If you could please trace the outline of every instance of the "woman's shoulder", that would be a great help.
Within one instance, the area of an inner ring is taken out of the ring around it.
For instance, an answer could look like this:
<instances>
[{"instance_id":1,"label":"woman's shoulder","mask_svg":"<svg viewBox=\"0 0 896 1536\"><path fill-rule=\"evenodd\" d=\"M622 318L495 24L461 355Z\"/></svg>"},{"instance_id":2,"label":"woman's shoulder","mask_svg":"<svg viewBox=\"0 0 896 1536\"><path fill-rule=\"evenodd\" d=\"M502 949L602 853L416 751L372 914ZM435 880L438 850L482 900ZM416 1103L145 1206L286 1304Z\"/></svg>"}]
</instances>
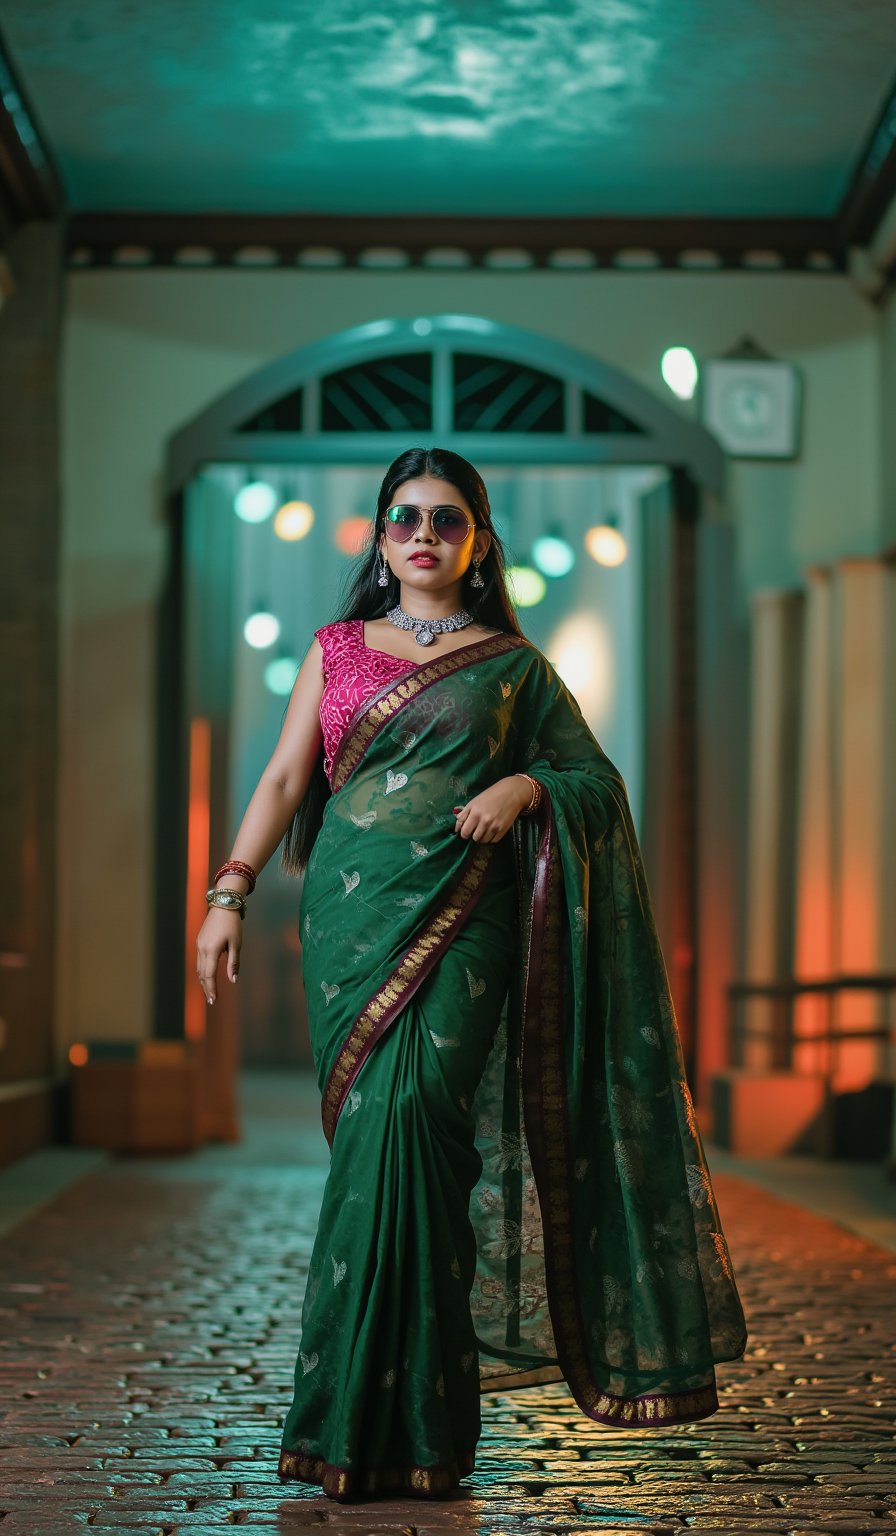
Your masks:
<instances>
[{"instance_id":1,"label":"woman's shoulder","mask_svg":"<svg viewBox=\"0 0 896 1536\"><path fill-rule=\"evenodd\" d=\"M314 634L326 652L327 647L356 634L362 621L355 619L335 620L315 630Z\"/></svg>"},{"instance_id":2,"label":"woman's shoulder","mask_svg":"<svg viewBox=\"0 0 896 1536\"><path fill-rule=\"evenodd\" d=\"M313 632L321 647L323 669L325 680L329 677L332 668L355 660L363 636L362 621L352 619L332 621Z\"/></svg>"}]
</instances>

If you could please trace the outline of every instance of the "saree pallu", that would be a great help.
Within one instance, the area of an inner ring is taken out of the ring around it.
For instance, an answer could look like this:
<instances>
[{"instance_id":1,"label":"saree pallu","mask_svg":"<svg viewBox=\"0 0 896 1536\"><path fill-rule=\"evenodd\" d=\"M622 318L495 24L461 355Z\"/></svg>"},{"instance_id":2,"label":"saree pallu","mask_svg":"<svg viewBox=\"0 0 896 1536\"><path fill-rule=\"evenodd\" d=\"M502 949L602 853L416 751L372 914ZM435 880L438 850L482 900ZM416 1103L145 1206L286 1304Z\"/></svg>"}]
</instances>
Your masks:
<instances>
[{"instance_id":1,"label":"saree pallu","mask_svg":"<svg viewBox=\"0 0 896 1536\"><path fill-rule=\"evenodd\" d=\"M279 1476L320 1483L330 1497L347 1500L391 1489L438 1495L474 1468L482 1392L563 1379L587 1416L615 1426L661 1426L704 1418L719 1408L714 1366L743 1356L747 1329L684 1069L677 1024L624 781L591 733L574 698L543 654L518 636L501 634L423 663L358 708L333 759L331 796L306 870L299 915L311 1042L331 1160L303 1303L294 1397L282 1434ZM459 837L452 808L517 769L533 774L544 787L539 811L492 844Z\"/></svg>"}]
</instances>

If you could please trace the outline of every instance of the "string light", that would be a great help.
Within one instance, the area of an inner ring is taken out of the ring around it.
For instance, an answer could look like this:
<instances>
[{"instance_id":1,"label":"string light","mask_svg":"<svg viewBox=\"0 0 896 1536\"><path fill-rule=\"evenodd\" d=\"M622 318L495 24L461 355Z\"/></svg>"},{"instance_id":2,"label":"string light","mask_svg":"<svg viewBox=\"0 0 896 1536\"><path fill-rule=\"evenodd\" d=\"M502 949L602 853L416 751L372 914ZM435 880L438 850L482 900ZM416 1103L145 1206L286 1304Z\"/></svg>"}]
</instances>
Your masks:
<instances>
[{"instance_id":1,"label":"string light","mask_svg":"<svg viewBox=\"0 0 896 1536\"><path fill-rule=\"evenodd\" d=\"M237 493L234 499L234 511L241 520L250 523L261 523L271 516L277 505L279 499L276 490L268 482L260 480L249 480Z\"/></svg>"},{"instance_id":2,"label":"string light","mask_svg":"<svg viewBox=\"0 0 896 1536\"><path fill-rule=\"evenodd\" d=\"M279 696L285 696L291 692L300 664L296 657L286 654L282 654L267 663L263 675L265 685L270 692Z\"/></svg>"},{"instance_id":3,"label":"string light","mask_svg":"<svg viewBox=\"0 0 896 1536\"><path fill-rule=\"evenodd\" d=\"M260 604L247 619L244 625L243 632L246 641L253 649L265 649L274 644L280 636L280 623L276 616Z\"/></svg>"},{"instance_id":4,"label":"string light","mask_svg":"<svg viewBox=\"0 0 896 1536\"><path fill-rule=\"evenodd\" d=\"M576 557L574 549L558 527L554 526L549 532L535 540L532 547L533 562L543 574L549 577L556 578L566 575L574 566Z\"/></svg>"},{"instance_id":5,"label":"string light","mask_svg":"<svg viewBox=\"0 0 896 1536\"><path fill-rule=\"evenodd\" d=\"M314 523L314 510L306 501L292 500L283 504L276 513L273 525L274 532L281 540L289 542L298 541L307 535Z\"/></svg>"},{"instance_id":6,"label":"string light","mask_svg":"<svg viewBox=\"0 0 896 1536\"><path fill-rule=\"evenodd\" d=\"M699 375L698 367L695 356L689 348L682 346L674 346L664 351L661 362L661 371L663 379L672 392L680 399L691 399L695 392Z\"/></svg>"},{"instance_id":7,"label":"string light","mask_svg":"<svg viewBox=\"0 0 896 1536\"><path fill-rule=\"evenodd\" d=\"M547 590L546 583L540 572L529 566L507 566L506 575L512 598L516 606L523 607L535 606L544 599Z\"/></svg>"},{"instance_id":8,"label":"string light","mask_svg":"<svg viewBox=\"0 0 896 1536\"><path fill-rule=\"evenodd\" d=\"M587 552L596 563L608 567L616 567L624 562L627 552L626 541L618 529L618 518L612 513L606 516L601 524L594 526L587 531L584 537L584 544Z\"/></svg>"}]
</instances>

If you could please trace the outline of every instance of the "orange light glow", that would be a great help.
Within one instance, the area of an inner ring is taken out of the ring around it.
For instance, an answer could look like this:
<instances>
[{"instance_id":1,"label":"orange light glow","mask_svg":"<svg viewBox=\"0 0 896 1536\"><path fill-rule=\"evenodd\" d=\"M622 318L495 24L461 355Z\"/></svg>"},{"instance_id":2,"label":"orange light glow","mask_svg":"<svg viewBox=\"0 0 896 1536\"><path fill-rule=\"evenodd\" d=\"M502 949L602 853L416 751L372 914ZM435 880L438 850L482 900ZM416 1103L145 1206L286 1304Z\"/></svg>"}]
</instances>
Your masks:
<instances>
[{"instance_id":1,"label":"orange light glow","mask_svg":"<svg viewBox=\"0 0 896 1536\"><path fill-rule=\"evenodd\" d=\"M371 519L359 516L343 518L335 529L334 540L337 547L342 553L353 556L361 552L365 545L372 526Z\"/></svg>"},{"instance_id":2,"label":"orange light glow","mask_svg":"<svg viewBox=\"0 0 896 1536\"><path fill-rule=\"evenodd\" d=\"M614 527L602 523L591 528L584 534L584 544L587 552L597 563L609 567L616 567L626 559L627 547L624 537Z\"/></svg>"},{"instance_id":3,"label":"orange light glow","mask_svg":"<svg viewBox=\"0 0 896 1536\"><path fill-rule=\"evenodd\" d=\"M89 1054L86 1045L79 1043L75 1043L69 1048L68 1057L69 1061L72 1066L82 1066L87 1063Z\"/></svg>"},{"instance_id":4,"label":"orange light glow","mask_svg":"<svg viewBox=\"0 0 896 1536\"><path fill-rule=\"evenodd\" d=\"M290 501L281 506L275 516L273 525L276 536L285 541L296 541L305 537L312 527L314 520L314 511L308 503L303 501Z\"/></svg>"},{"instance_id":5,"label":"orange light glow","mask_svg":"<svg viewBox=\"0 0 896 1536\"><path fill-rule=\"evenodd\" d=\"M190 1039L202 1039L205 1033L207 1005L196 976L196 938L206 915L205 892L209 875L210 831L210 775L211 735L210 722L203 718L194 718L190 724L189 767L189 793L186 904L184 1028L185 1036Z\"/></svg>"}]
</instances>

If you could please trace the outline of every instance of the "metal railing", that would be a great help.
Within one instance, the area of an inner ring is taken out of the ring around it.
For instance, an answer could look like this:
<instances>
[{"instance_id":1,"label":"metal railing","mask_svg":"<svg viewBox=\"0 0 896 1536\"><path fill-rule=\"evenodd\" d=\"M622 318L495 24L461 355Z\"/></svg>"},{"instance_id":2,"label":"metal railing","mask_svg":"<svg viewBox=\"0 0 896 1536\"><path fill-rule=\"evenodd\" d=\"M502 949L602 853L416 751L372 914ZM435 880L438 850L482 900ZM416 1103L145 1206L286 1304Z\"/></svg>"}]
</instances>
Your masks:
<instances>
[{"instance_id":1,"label":"metal railing","mask_svg":"<svg viewBox=\"0 0 896 1536\"><path fill-rule=\"evenodd\" d=\"M754 1067L758 1070L791 1072L796 1076L810 1075L824 1079L825 1135L828 1155L834 1154L834 1082L840 1069L842 1048L861 1042L877 1042L881 1047L882 1066L880 1076L885 1079L896 1071L896 1027L892 1002L896 989L896 974L879 972L867 974L842 974L814 980L792 978L771 982L736 980L727 985L729 1062L733 1068ZM868 1026L840 1019L840 1005L844 995L852 993L875 993L885 998L883 1022ZM796 1028L797 1003L812 996L822 1003L823 1017L819 1029ZM769 1006L764 1023L758 1024L747 1018L749 1003L764 1000ZM750 1060L749 1044L753 1041L765 1042L764 1060ZM798 1059L804 1047L820 1048L810 1067Z\"/></svg>"}]
</instances>

